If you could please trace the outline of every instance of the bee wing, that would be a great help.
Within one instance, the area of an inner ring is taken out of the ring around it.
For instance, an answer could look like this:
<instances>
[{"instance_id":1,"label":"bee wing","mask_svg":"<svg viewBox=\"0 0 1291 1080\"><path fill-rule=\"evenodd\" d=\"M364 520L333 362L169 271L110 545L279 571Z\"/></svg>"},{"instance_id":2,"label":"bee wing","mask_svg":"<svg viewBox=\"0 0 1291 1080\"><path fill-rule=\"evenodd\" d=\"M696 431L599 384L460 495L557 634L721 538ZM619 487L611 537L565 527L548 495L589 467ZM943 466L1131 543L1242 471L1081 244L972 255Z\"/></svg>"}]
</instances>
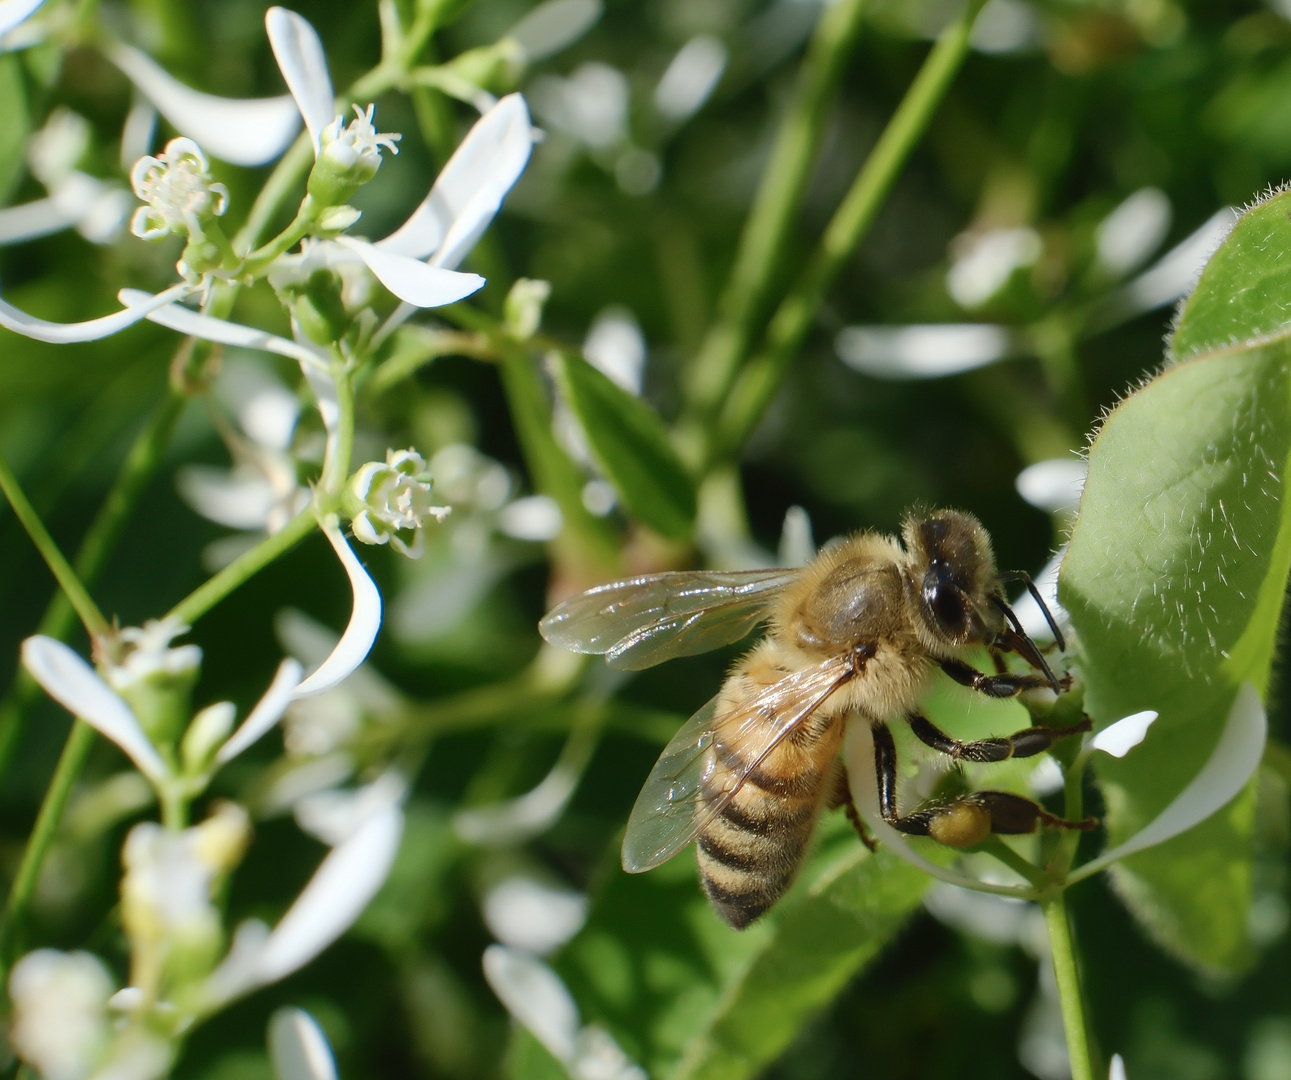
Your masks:
<instances>
[{"instance_id":1,"label":"bee wing","mask_svg":"<svg viewBox=\"0 0 1291 1080\"><path fill-rule=\"evenodd\" d=\"M748 776L775 746L855 673L851 658L844 654L814 668L793 673L771 685L731 714L716 719L716 696L687 721L668 744L645 783L631 811L622 849L622 865L627 872L643 872L663 863L689 844L707 824L722 812ZM742 765L727 778L725 788L714 798L709 790L706 803L699 801L711 767L707 752L719 735L723 745L737 752Z\"/></svg>"},{"instance_id":2,"label":"bee wing","mask_svg":"<svg viewBox=\"0 0 1291 1080\"><path fill-rule=\"evenodd\" d=\"M764 616L766 605L778 590L798 576L797 570L775 569L743 571L681 571L642 576L597 586L558 605L538 623L545 640L579 653L603 653L611 667L638 671L671 658L703 652L743 638Z\"/></svg>"}]
</instances>

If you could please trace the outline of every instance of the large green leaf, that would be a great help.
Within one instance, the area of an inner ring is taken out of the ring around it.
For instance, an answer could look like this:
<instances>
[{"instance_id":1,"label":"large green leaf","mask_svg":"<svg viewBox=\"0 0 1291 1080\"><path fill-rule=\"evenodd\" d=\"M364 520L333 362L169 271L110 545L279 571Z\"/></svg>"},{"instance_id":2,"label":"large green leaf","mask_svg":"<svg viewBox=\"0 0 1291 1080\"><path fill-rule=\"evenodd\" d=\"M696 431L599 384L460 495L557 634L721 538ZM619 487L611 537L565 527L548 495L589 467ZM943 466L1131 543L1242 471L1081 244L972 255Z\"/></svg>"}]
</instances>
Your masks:
<instances>
[{"instance_id":1,"label":"large green leaf","mask_svg":"<svg viewBox=\"0 0 1291 1080\"><path fill-rule=\"evenodd\" d=\"M1175 362L1111 413L1091 446L1089 475L1059 588L1079 637L1088 711L1099 726L1138 709L1155 708L1161 715L1144 745L1120 761L1099 757L1110 843L1118 842L1140 829L1181 791L1213 750L1238 685L1248 679L1265 694L1291 558L1286 479L1291 460L1291 273L1282 260L1291 243L1290 196L1278 195L1244 216L1212 259L1182 312L1173 345ZM1252 890L1253 791L1249 789L1222 812L1167 844L1132 857L1112 871L1120 892L1158 940L1192 962L1219 969L1239 968L1250 956L1245 924Z\"/></svg>"},{"instance_id":2,"label":"large green leaf","mask_svg":"<svg viewBox=\"0 0 1291 1080\"><path fill-rule=\"evenodd\" d=\"M616 489L626 509L640 521L666 537L683 540L690 535L696 512L696 494L692 479L672 447L666 427L650 406L625 390L580 357L567 355L554 358L556 377L565 400L581 424L598 465Z\"/></svg>"},{"instance_id":3,"label":"large green leaf","mask_svg":"<svg viewBox=\"0 0 1291 1080\"><path fill-rule=\"evenodd\" d=\"M798 1033L894 935L920 901L930 879L885 853L869 857L840 813L822 822L820 844L797 886L770 914L741 933L722 925L701 894L693 858L682 856L647 874L630 876L616 869L608 874L587 924L556 964L578 1001L584 1017L609 1027L626 1052L655 1078L733 1080L754 1075L780 1054Z\"/></svg>"}]
</instances>

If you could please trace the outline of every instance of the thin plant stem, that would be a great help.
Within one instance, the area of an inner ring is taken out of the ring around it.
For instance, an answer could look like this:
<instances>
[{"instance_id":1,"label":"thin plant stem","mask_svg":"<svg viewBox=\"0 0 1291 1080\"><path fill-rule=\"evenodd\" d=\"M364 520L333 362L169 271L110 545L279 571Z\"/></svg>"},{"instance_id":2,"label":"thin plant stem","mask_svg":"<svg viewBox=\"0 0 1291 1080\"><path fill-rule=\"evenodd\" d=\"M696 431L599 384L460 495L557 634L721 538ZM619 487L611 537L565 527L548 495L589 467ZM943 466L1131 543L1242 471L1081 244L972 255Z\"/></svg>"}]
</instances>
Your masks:
<instances>
[{"instance_id":1,"label":"thin plant stem","mask_svg":"<svg viewBox=\"0 0 1291 1080\"><path fill-rule=\"evenodd\" d=\"M696 422L715 411L727 393L747 352L790 235L818 150L824 126L844 69L858 37L867 0L843 0L824 9L804 59L794 91L742 233L728 282L718 302L718 317L709 330L689 370L686 387Z\"/></svg>"},{"instance_id":2,"label":"thin plant stem","mask_svg":"<svg viewBox=\"0 0 1291 1080\"><path fill-rule=\"evenodd\" d=\"M749 437L781 384L814 321L824 296L871 226L886 197L953 82L969 52L972 26L985 0L972 0L961 16L942 33L828 225L817 250L798 283L778 307L770 323L762 350L749 361L728 397L718 423L717 434L708 456L710 462L734 455Z\"/></svg>"},{"instance_id":3,"label":"thin plant stem","mask_svg":"<svg viewBox=\"0 0 1291 1080\"><path fill-rule=\"evenodd\" d=\"M0 963L6 972L14 959L19 931L29 910L44 859L56 835L64 810L95 741L95 730L83 721L77 719L65 744L53 777L47 790L0 918Z\"/></svg>"},{"instance_id":4,"label":"thin plant stem","mask_svg":"<svg viewBox=\"0 0 1291 1080\"><path fill-rule=\"evenodd\" d=\"M1048 933L1070 1061L1072 1080L1094 1080L1095 1075L1083 999L1079 979L1074 941L1069 917L1062 892L1058 891L1040 901Z\"/></svg>"},{"instance_id":5,"label":"thin plant stem","mask_svg":"<svg viewBox=\"0 0 1291 1080\"><path fill-rule=\"evenodd\" d=\"M87 589L48 532L44 524L30 503L6 461L0 458L0 487L23 527L53 574L57 582L91 637L97 637L110 630L110 625L90 596Z\"/></svg>"},{"instance_id":6,"label":"thin plant stem","mask_svg":"<svg viewBox=\"0 0 1291 1080\"><path fill-rule=\"evenodd\" d=\"M291 549L318 526L312 508L307 508L290 521L282 530L269 536L213 576L173 607L166 617L190 626L251 577Z\"/></svg>"}]
</instances>

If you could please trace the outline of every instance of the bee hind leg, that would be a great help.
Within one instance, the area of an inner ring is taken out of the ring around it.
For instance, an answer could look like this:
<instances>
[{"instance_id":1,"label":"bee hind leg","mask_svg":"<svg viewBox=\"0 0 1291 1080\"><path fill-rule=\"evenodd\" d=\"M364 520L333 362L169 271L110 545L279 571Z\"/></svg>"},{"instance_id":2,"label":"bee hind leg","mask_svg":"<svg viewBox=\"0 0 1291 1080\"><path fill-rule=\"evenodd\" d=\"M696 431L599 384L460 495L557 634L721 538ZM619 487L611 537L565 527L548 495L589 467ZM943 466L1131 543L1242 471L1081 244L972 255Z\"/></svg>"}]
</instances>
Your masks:
<instances>
[{"instance_id":1,"label":"bee hind leg","mask_svg":"<svg viewBox=\"0 0 1291 1080\"><path fill-rule=\"evenodd\" d=\"M942 805L926 808L904 816L899 815L896 795L897 777L895 742L886 724L873 724L875 764L881 814L888 824L905 834L929 836L940 843L956 848L972 847L993 834L1013 835L1033 833L1038 826L1083 830L1092 829L1096 823L1095 818L1073 821L1057 817L1032 800L1008 792L986 791L966 795Z\"/></svg>"},{"instance_id":2,"label":"bee hind leg","mask_svg":"<svg viewBox=\"0 0 1291 1080\"><path fill-rule=\"evenodd\" d=\"M1089 731L1092 723L1087 716L1079 723L1066 727L1031 726L1008 736L963 742L948 735L919 713L909 714L907 719L914 734L921 742L957 760L976 762L996 762L1014 758L1026 758L1048 750L1056 741L1069 735Z\"/></svg>"}]
</instances>

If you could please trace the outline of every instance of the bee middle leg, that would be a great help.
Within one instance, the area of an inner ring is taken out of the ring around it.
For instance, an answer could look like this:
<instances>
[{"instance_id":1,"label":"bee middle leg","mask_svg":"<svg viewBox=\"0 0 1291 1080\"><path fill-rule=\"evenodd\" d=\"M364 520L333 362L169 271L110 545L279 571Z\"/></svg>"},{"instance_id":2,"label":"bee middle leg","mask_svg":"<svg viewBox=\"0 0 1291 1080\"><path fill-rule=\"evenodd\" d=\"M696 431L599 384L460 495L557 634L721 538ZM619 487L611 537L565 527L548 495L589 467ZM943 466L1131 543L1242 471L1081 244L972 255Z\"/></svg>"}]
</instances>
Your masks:
<instances>
[{"instance_id":1,"label":"bee middle leg","mask_svg":"<svg viewBox=\"0 0 1291 1080\"><path fill-rule=\"evenodd\" d=\"M1079 723L1068 727L1032 726L1008 736L965 742L952 738L920 714L915 713L906 717L913 733L925 744L956 759L974 762L996 762L1014 758L1026 758L1047 750L1058 740L1069 735L1091 730L1090 718L1086 717Z\"/></svg>"},{"instance_id":2,"label":"bee middle leg","mask_svg":"<svg viewBox=\"0 0 1291 1080\"><path fill-rule=\"evenodd\" d=\"M877 852L877 842L869 833L858 811L851 794L849 779L846 768L840 760L835 767L833 785L826 803L827 809L833 810L842 807L848 819L861 841L870 852Z\"/></svg>"},{"instance_id":3,"label":"bee middle leg","mask_svg":"<svg viewBox=\"0 0 1291 1080\"><path fill-rule=\"evenodd\" d=\"M897 830L910 835L924 835L950 847L965 848L981 843L991 834L1015 835L1032 833L1039 825L1085 831L1093 828L1096 823L1094 818L1072 821L1057 817L1030 799L1002 791L986 791L969 794L940 805L919 810L904 816L900 815L897 800L897 760L895 743L887 724L875 723L872 728L880 812L885 821Z\"/></svg>"}]
</instances>

